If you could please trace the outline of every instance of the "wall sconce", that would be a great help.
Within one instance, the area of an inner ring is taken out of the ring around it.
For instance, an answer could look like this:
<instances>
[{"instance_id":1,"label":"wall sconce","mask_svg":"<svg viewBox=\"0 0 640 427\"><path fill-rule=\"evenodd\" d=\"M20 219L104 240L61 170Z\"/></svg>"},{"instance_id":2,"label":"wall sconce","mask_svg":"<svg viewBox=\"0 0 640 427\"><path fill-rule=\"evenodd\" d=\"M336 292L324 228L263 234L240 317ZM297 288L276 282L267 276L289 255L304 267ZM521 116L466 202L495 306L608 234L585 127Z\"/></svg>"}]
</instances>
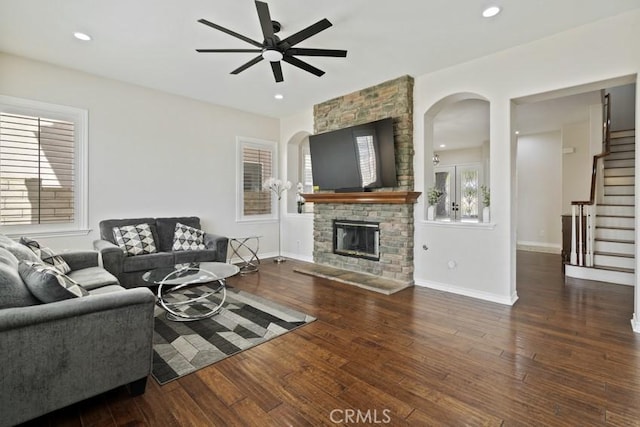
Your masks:
<instances>
[{"instance_id":1,"label":"wall sconce","mask_svg":"<svg viewBox=\"0 0 640 427\"><path fill-rule=\"evenodd\" d=\"M435 166L437 166L440 162L439 156L438 154L434 154L432 159L434 167Z\"/></svg>"}]
</instances>

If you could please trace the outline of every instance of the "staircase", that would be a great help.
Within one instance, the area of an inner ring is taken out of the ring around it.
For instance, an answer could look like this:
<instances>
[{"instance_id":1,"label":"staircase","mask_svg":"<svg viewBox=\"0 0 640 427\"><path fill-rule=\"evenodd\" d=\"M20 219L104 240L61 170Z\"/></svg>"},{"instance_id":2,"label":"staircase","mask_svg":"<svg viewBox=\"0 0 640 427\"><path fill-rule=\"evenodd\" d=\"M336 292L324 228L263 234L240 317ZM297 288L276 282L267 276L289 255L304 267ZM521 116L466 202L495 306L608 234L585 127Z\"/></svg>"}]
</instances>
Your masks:
<instances>
[{"instance_id":1,"label":"staircase","mask_svg":"<svg viewBox=\"0 0 640 427\"><path fill-rule=\"evenodd\" d=\"M596 207L595 220L595 233L593 247L593 267L586 267L567 265L566 276L633 286L635 282L634 274L635 268L635 131L629 131L611 132L610 154L604 157L603 193Z\"/></svg>"}]
</instances>

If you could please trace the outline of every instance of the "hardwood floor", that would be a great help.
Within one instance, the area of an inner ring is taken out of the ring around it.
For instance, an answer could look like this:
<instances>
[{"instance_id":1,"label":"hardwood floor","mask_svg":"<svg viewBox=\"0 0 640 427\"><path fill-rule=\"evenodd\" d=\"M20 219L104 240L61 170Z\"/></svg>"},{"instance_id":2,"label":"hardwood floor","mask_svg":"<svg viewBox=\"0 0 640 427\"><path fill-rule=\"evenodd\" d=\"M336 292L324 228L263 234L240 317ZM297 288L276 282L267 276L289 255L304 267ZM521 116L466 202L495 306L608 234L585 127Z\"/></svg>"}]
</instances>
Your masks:
<instances>
[{"instance_id":1,"label":"hardwood floor","mask_svg":"<svg viewBox=\"0 0 640 427\"><path fill-rule=\"evenodd\" d=\"M259 273L230 279L228 284L316 316L318 320L295 331L251 349L161 387L150 377L145 395L131 398L123 387L37 419L28 425L75 426L212 426L427 425L523 425L640 425L640 336L633 333L630 326L633 309L633 288L582 281L564 284L559 255L518 252L518 303L510 307L418 287L387 296L319 278L293 273L293 267L304 263L290 260L280 265L264 260Z\"/></svg>"}]
</instances>

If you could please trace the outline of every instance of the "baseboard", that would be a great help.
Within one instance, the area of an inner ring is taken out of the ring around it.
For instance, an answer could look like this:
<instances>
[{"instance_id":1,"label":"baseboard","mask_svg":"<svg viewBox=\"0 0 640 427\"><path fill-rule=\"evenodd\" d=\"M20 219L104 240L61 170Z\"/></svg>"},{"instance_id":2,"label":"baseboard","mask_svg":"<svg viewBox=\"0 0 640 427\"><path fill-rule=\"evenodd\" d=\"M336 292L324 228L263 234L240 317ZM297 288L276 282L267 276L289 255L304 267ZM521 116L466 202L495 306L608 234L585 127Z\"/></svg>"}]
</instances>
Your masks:
<instances>
[{"instance_id":1,"label":"baseboard","mask_svg":"<svg viewBox=\"0 0 640 427\"><path fill-rule=\"evenodd\" d=\"M447 284L431 281L416 280L414 285L428 288L473 298L500 304L505 305L513 306L518 299L517 292L508 297L501 295L476 290L462 287L454 286Z\"/></svg>"},{"instance_id":2,"label":"baseboard","mask_svg":"<svg viewBox=\"0 0 640 427\"><path fill-rule=\"evenodd\" d=\"M286 252L283 252L282 255L283 257L303 261L313 263L313 259L312 256L306 256L298 254ZM262 252L257 255L261 261L270 258L274 258L278 256L277 252ZM236 264L243 261L238 257L234 257L229 260L229 263Z\"/></svg>"},{"instance_id":3,"label":"baseboard","mask_svg":"<svg viewBox=\"0 0 640 427\"><path fill-rule=\"evenodd\" d=\"M546 253L561 254L562 249L561 245L543 242L525 241L517 241L517 249L525 251Z\"/></svg>"},{"instance_id":4,"label":"baseboard","mask_svg":"<svg viewBox=\"0 0 640 427\"><path fill-rule=\"evenodd\" d=\"M640 318L639 320L637 316L634 312L634 315L632 319L631 320L632 329L635 333L639 333L640 335Z\"/></svg>"},{"instance_id":5,"label":"baseboard","mask_svg":"<svg viewBox=\"0 0 640 427\"><path fill-rule=\"evenodd\" d=\"M312 256L307 256L299 254L284 252L283 255L285 257L301 261L312 263L314 262Z\"/></svg>"}]
</instances>

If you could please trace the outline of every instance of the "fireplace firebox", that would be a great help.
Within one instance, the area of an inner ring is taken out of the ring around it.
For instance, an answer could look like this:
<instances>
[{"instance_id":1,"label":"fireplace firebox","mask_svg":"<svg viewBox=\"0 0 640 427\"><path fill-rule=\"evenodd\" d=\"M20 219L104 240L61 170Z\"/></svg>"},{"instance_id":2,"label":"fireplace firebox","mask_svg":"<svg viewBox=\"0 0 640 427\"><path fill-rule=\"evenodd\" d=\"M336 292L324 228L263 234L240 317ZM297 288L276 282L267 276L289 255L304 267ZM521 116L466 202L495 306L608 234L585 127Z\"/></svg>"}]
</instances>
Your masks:
<instances>
[{"instance_id":1,"label":"fireplace firebox","mask_svg":"<svg viewBox=\"0 0 640 427\"><path fill-rule=\"evenodd\" d=\"M339 220L333 220L333 252L340 255L367 259L376 261L380 259L379 245L380 241L380 230L379 223L374 222Z\"/></svg>"}]
</instances>

